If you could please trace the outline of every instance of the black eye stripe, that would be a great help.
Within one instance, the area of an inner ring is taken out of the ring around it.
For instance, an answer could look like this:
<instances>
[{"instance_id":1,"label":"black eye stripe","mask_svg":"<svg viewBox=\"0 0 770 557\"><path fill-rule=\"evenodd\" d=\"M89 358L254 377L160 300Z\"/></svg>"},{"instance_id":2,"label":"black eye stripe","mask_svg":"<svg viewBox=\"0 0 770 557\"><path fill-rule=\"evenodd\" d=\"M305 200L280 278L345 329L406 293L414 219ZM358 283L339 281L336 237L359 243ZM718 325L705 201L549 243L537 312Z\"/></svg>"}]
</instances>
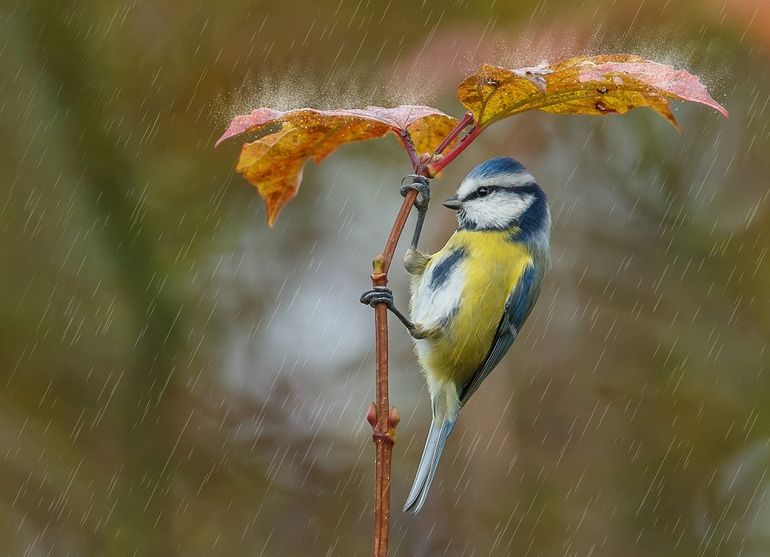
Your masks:
<instances>
[{"instance_id":1,"label":"black eye stripe","mask_svg":"<svg viewBox=\"0 0 770 557\"><path fill-rule=\"evenodd\" d=\"M512 192L519 194L536 194L540 189L536 182L531 181L514 186L492 185L480 186L487 189L487 195L498 190L509 190ZM477 189L467 195L462 201L470 201L484 196L480 196Z\"/></svg>"},{"instance_id":2,"label":"black eye stripe","mask_svg":"<svg viewBox=\"0 0 770 557\"><path fill-rule=\"evenodd\" d=\"M482 186L467 195L462 201L468 201L489 195L491 193L498 190L503 189L503 186L495 185L491 185L487 186ZM482 195L480 194L479 190L483 190L481 189L486 189L486 194Z\"/></svg>"},{"instance_id":3,"label":"black eye stripe","mask_svg":"<svg viewBox=\"0 0 770 557\"><path fill-rule=\"evenodd\" d=\"M539 189L540 189L538 185L534 182L530 182L516 187L516 191L520 193L531 194L536 194Z\"/></svg>"}]
</instances>

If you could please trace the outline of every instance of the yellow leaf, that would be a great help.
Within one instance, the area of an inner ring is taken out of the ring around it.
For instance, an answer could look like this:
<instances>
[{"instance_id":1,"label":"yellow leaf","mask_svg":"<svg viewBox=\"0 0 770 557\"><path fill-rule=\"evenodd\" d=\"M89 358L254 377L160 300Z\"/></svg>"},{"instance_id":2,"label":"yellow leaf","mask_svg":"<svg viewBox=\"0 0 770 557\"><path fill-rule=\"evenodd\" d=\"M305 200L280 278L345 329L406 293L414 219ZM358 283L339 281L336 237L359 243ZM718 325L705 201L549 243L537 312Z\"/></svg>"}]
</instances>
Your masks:
<instances>
[{"instance_id":1,"label":"yellow leaf","mask_svg":"<svg viewBox=\"0 0 770 557\"><path fill-rule=\"evenodd\" d=\"M617 54L588 57L575 57L553 64L513 70L486 64L460 84L457 94L460 101L474 116L478 126L484 127L500 119L522 112L536 109L553 113L589 114L600 115L615 113L621 114L638 107L651 107L679 129L669 106L669 98L696 102L712 107L727 117L727 111L711 97L695 75L633 55Z\"/></svg>"},{"instance_id":2,"label":"yellow leaf","mask_svg":"<svg viewBox=\"0 0 770 557\"><path fill-rule=\"evenodd\" d=\"M262 135L256 141L244 144L236 170L258 189L266 204L269 226L273 225L282 208L295 196L300 184L305 163L309 158L318 163L344 143L385 136L390 130L398 135L405 131L409 134L417 151L432 153L455 126L455 119L429 107L405 105L393 108L371 107L355 109L323 111L312 109L301 109L285 112L264 108L260 108L247 115L236 116L217 143L249 131Z\"/></svg>"}]
</instances>

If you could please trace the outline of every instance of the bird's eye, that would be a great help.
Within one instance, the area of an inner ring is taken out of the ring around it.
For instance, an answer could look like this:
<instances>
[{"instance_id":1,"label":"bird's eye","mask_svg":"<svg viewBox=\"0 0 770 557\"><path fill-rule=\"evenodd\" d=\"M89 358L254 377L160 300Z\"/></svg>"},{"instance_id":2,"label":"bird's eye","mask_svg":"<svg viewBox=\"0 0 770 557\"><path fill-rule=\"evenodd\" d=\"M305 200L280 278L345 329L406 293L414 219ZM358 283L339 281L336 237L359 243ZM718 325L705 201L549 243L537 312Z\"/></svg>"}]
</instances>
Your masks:
<instances>
[{"instance_id":1,"label":"bird's eye","mask_svg":"<svg viewBox=\"0 0 770 557\"><path fill-rule=\"evenodd\" d=\"M479 197L483 197L489 194L489 188L482 186L477 189L477 194Z\"/></svg>"}]
</instances>

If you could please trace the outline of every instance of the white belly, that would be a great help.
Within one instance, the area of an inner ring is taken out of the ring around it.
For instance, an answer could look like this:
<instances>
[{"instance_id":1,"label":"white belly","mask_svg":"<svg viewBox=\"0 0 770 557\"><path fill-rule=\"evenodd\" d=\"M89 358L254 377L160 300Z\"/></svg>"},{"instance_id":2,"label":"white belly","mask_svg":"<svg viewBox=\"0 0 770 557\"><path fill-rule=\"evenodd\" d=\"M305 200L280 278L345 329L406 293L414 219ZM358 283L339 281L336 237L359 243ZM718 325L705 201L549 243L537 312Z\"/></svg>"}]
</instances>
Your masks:
<instances>
[{"instance_id":1,"label":"white belly","mask_svg":"<svg viewBox=\"0 0 770 557\"><path fill-rule=\"evenodd\" d=\"M465 276L465 260L460 260L449 271L440 283L436 284L432 271L440 262L440 260L432 263L413 285L413 290L411 302L411 320L425 329L432 329L440 327L445 327L458 310L461 302Z\"/></svg>"}]
</instances>

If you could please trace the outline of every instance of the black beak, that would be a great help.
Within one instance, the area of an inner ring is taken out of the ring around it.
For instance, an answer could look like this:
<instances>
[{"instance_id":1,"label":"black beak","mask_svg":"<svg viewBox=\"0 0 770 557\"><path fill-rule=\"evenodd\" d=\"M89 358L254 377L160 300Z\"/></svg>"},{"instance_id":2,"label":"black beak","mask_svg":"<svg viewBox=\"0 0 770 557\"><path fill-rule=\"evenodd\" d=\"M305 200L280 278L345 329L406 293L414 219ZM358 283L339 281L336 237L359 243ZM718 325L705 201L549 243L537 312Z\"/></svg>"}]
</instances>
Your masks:
<instances>
[{"instance_id":1,"label":"black beak","mask_svg":"<svg viewBox=\"0 0 770 557\"><path fill-rule=\"evenodd\" d=\"M462 206L462 203L459 198L455 195L447 199L443 203L443 205L448 208L455 211L459 210Z\"/></svg>"}]
</instances>

